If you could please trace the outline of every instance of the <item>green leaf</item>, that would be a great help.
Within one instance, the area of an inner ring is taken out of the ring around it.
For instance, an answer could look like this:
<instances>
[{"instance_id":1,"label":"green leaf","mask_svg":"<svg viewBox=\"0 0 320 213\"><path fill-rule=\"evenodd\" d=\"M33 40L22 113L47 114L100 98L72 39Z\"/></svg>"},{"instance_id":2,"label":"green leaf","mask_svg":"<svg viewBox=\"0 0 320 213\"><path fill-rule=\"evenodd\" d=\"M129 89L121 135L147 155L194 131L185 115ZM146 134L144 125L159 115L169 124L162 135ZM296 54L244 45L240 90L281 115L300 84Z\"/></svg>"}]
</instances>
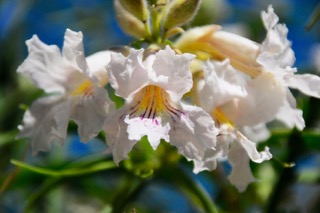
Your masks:
<instances>
[{"instance_id":1,"label":"green leaf","mask_svg":"<svg viewBox=\"0 0 320 213\"><path fill-rule=\"evenodd\" d=\"M101 162L99 162L88 167L71 168L59 170L53 170L40 167L38 167L16 160L12 159L14 160L11 160L11 163L15 165L28 170L34 172L45 175L57 177L70 176L76 176L88 174L104 170L115 168L116 166L113 161Z\"/></svg>"},{"instance_id":2,"label":"green leaf","mask_svg":"<svg viewBox=\"0 0 320 213\"><path fill-rule=\"evenodd\" d=\"M304 131L303 133L302 131L302 136L305 143L308 148L314 150L319 150L320 152L320 132L316 131Z\"/></svg>"},{"instance_id":3,"label":"green leaf","mask_svg":"<svg viewBox=\"0 0 320 213\"><path fill-rule=\"evenodd\" d=\"M0 147L12 142L16 141L16 139L15 138L18 133L18 130L14 130L9 132L4 133L0 133Z\"/></svg>"}]
</instances>

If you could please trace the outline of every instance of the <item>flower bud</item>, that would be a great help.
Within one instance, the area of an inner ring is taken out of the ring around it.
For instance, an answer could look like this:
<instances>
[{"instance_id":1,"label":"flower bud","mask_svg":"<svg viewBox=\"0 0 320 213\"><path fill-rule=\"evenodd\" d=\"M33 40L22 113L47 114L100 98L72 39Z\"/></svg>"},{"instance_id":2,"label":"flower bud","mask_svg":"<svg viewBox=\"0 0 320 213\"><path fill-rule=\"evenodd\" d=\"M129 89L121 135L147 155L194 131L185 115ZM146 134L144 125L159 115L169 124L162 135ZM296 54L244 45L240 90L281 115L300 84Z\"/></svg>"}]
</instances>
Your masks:
<instances>
[{"instance_id":1,"label":"flower bud","mask_svg":"<svg viewBox=\"0 0 320 213\"><path fill-rule=\"evenodd\" d=\"M261 65L256 62L257 57L260 45L257 43L239 35L219 30L221 26L213 25L195 28L184 33L175 44L175 47L179 49L183 52L188 52L195 53L199 58L206 59L205 54L207 54L207 58L223 61L222 60L229 58L231 63L235 68L248 74L253 77L259 75L262 69Z\"/></svg>"},{"instance_id":2,"label":"flower bud","mask_svg":"<svg viewBox=\"0 0 320 213\"><path fill-rule=\"evenodd\" d=\"M117 1L114 1L115 11L116 9L116 15L118 22L124 31L128 34L133 36L137 38L143 38L147 35L146 34L144 23L127 10L126 10L120 2L120 1L115 0Z\"/></svg>"},{"instance_id":3,"label":"flower bud","mask_svg":"<svg viewBox=\"0 0 320 213\"><path fill-rule=\"evenodd\" d=\"M180 26L192 20L198 9L201 3L201 0L173 0L168 6L165 19L163 25L165 30L168 30L174 27Z\"/></svg>"},{"instance_id":4,"label":"flower bud","mask_svg":"<svg viewBox=\"0 0 320 213\"><path fill-rule=\"evenodd\" d=\"M116 0L119 1L124 9L133 15L140 20L140 21L145 22L149 19L149 13L146 0Z\"/></svg>"},{"instance_id":5,"label":"flower bud","mask_svg":"<svg viewBox=\"0 0 320 213\"><path fill-rule=\"evenodd\" d=\"M176 35L184 32L184 30L180 27L173 27L175 28L171 28L171 29L167 31L166 35L165 39L166 37L166 39Z\"/></svg>"}]
</instances>

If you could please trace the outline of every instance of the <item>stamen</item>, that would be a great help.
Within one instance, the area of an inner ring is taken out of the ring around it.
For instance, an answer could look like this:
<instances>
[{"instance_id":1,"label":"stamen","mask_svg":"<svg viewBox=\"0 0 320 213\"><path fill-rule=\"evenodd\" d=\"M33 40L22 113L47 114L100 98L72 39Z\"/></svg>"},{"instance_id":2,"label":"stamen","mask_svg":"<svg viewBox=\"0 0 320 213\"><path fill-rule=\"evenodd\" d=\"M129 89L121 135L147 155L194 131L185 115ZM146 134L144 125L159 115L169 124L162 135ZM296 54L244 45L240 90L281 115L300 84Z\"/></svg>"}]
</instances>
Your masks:
<instances>
[{"instance_id":1,"label":"stamen","mask_svg":"<svg viewBox=\"0 0 320 213\"><path fill-rule=\"evenodd\" d=\"M166 108L170 115L172 114L170 113L172 113L178 117L182 116L181 115L181 114L184 115L186 114L182 111L173 107L172 106L168 101L166 98L164 101L164 104Z\"/></svg>"},{"instance_id":2,"label":"stamen","mask_svg":"<svg viewBox=\"0 0 320 213\"><path fill-rule=\"evenodd\" d=\"M173 119L176 119L185 114L185 113L178 109L174 107L170 100L169 96L162 88L153 85L149 85L144 88L136 95L135 99L138 100L130 109L128 113L130 117L134 116L139 117L142 119L147 118L152 119L153 122L158 125L157 117L163 114L169 116Z\"/></svg>"}]
</instances>

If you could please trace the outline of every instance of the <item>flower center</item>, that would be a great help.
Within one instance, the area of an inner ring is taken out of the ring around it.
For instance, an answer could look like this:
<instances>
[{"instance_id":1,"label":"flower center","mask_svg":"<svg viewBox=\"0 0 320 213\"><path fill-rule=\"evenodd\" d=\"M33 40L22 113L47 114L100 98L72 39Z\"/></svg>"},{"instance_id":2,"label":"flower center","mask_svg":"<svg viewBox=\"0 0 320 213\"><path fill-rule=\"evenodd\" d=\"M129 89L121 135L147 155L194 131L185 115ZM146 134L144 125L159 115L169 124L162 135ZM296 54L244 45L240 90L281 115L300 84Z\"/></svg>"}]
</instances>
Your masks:
<instances>
[{"instance_id":1,"label":"flower center","mask_svg":"<svg viewBox=\"0 0 320 213\"><path fill-rule=\"evenodd\" d=\"M93 87L91 81L88 80L84 82L83 83L71 92L71 96L75 96L79 95L86 96L90 96L92 95L94 91L93 92Z\"/></svg>"},{"instance_id":2,"label":"flower center","mask_svg":"<svg viewBox=\"0 0 320 213\"><path fill-rule=\"evenodd\" d=\"M175 107L170 98L169 94L161 88L153 85L150 85L145 87L139 92L135 95L134 100L129 112L129 117L139 117L142 119L153 119L156 123L158 122L157 117L169 116L173 119L178 118L185 113Z\"/></svg>"},{"instance_id":3,"label":"flower center","mask_svg":"<svg viewBox=\"0 0 320 213\"><path fill-rule=\"evenodd\" d=\"M214 109L211 113L212 116L215 120L217 122L220 124L225 124L233 128L234 126L233 122L222 112L222 110L217 107L217 108Z\"/></svg>"}]
</instances>

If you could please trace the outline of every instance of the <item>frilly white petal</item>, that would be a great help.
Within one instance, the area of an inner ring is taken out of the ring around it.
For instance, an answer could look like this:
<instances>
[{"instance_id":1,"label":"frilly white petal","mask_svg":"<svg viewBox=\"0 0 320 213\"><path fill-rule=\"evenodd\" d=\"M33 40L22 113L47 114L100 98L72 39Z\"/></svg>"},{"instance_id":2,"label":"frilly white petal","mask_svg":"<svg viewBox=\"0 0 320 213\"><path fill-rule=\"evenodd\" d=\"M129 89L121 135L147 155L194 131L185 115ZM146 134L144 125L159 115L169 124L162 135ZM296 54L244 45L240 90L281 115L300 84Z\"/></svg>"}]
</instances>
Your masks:
<instances>
[{"instance_id":1,"label":"frilly white petal","mask_svg":"<svg viewBox=\"0 0 320 213\"><path fill-rule=\"evenodd\" d=\"M210 115L208 114L202 109L198 107L194 106L184 105L183 103L182 107L185 115L181 116L180 120L173 123L169 134L170 136L170 144L171 144L177 147L179 152L187 158L191 160L198 159L203 155L206 149L213 149L216 144L216 137L218 132Z\"/></svg>"},{"instance_id":2,"label":"frilly white petal","mask_svg":"<svg viewBox=\"0 0 320 213\"><path fill-rule=\"evenodd\" d=\"M223 157L226 156L229 151L230 142L230 137L229 137L225 135L219 135L221 136L217 136L217 140L216 145L214 149L206 149L203 156L202 157L198 159L194 159L194 167L193 172L197 174L198 173L202 171L207 170L211 171L217 168L217 161Z\"/></svg>"},{"instance_id":3,"label":"frilly white petal","mask_svg":"<svg viewBox=\"0 0 320 213\"><path fill-rule=\"evenodd\" d=\"M62 73L66 66L65 62L62 60L59 48L54 45L47 45L40 41L38 37L35 34L31 39L26 41L28 48L29 54L22 64L18 67L17 72L22 74L32 81L34 85L42 89L48 93L55 92L64 93L65 89L63 85L64 79L65 78Z\"/></svg>"},{"instance_id":4,"label":"frilly white petal","mask_svg":"<svg viewBox=\"0 0 320 213\"><path fill-rule=\"evenodd\" d=\"M90 76L85 76L87 68L86 62L84 56L82 44L82 36L81 32L77 33L67 29L65 35L63 54L61 54L59 48L54 45L47 45L40 41L38 37L35 34L30 40L26 41L28 47L29 55L22 64L18 67L17 72L21 73L29 79L38 87L42 89L47 93L64 93L72 91Z\"/></svg>"},{"instance_id":5,"label":"frilly white petal","mask_svg":"<svg viewBox=\"0 0 320 213\"><path fill-rule=\"evenodd\" d=\"M253 182L255 181L255 179L252 174L250 167L250 160L245 150L237 143L233 143L230 150L228 155L228 159L232 167L232 170L228 178L232 184L236 186L237 189L241 192L245 191L248 185Z\"/></svg>"},{"instance_id":6,"label":"frilly white petal","mask_svg":"<svg viewBox=\"0 0 320 213\"><path fill-rule=\"evenodd\" d=\"M279 20L278 16L274 13L274 9L273 9L272 5L269 5L268 10L267 12L263 11L262 10L261 16L264 25L267 30L272 29L274 27L275 27Z\"/></svg>"},{"instance_id":7,"label":"frilly white petal","mask_svg":"<svg viewBox=\"0 0 320 213\"><path fill-rule=\"evenodd\" d=\"M71 111L71 118L77 123L78 127L78 133L82 142L87 142L92 139L102 130L104 122L108 113L109 113L115 109L114 103L109 99L107 91L104 88L94 87L94 91L93 95L88 97L78 96L70 97Z\"/></svg>"},{"instance_id":8,"label":"frilly white petal","mask_svg":"<svg viewBox=\"0 0 320 213\"><path fill-rule=\"evenodd\" d=\"M182 96L191 89L192 85L192 75L190 69L190 64L192 60L195 56L191 54L186 53L181 55L176 54L168 45L164 50L160 50L155 54L155 58L152 66L152 70L149 74L149 76L151 83L156 85L164 89L168 93L169 93L172 99L177 100L181 99Z\"/></svg>"},{"instance_id":9,"label":"frilly white petal","mask_svg":"<svg viewBox=\"0 0 320 213\"><path fill-rule=\"evenodd\" d=\"M280 108L283 104L286 99L286 91L284 87L279 83L275 80L273 75L269 73L263 73L247 83L246 88L248 95L242 98L240 98L221 107L222 111L226 114L229 119L233 121L236 126L253 126L261 123L265 123L274 120Z\"/></svg>"},{"instance_id":10,"label":"frilly white petal","mask_svg":"<svg viewBox=\"0 0 320 213\"><path fill-rule=\"evenodd\" d=\"M147 136L150 143L154 150L156 149L159 144L161 139L163 139L167 141L170 141L169 137L170 123L166 123L163 127L160 120L156 121L152 119L142 119L138 117L131 119L127 116L124 120L124 121L128 126L127 130L129 139L132 140L140 141L143 136Z\"/></svg>"},{"instance_id":11,"label":"frilly white petal","mask_svg":"<svg viewBox=\"0 0 320 213\"><path fill-rule=\"evenodd\" d=\"M83 44L83 37L82 32L76 32L69 29L67 29L64 36L64 42L62 52L63 57L69 62L71 62L71 64L76 65L76 70L78 67L79 71L85 72L87 69L87 65L85 60Z\"/></svg>"},{"instance_id":12,"label":"frilly white petal","mask_svg":"<svg viewBox=\"0 0 320 213\"><path fill-rule=\"evenodd\" d=\"M236 141L245 149L247 154L252 161L257 163L261 163L266 160L270 160L272 158L272 154L269 152L269 148L265 146L265 150L260 152L257 151L256 147L256 143L253 142L249 140L239 132L237 132L236 135Z\"/></svg>"},{"instance_id":13,"label":"frilly white petal","mask_svg":"<svg viewBox=\"0 0 320 213\"><path fill-rule=\"evenodd\" d=\"M292 88L297 89L303 93L307 95L312 96L318 98L320 98L320 77L315 75L309 74L304 74L300 75L290 75L286 76L285 80L286 80L288 86Z\"/></svg>"},{"instance_id":14,"label":"frilly white petal","mask_svg":"<svg viewBox=\"0 0 320 213\"><path fill-rule=\"evenodd\" d=\"M262 16L263 22L267 30L267 34L266 38L260 47L259 52L257 59L258 62L270 71L273 72L274 67L279 67L284 68L288 66L292 66L294 64L295 60L294 52L291 48L291 43L287 38L288 30L285 25L278 24L279 18L274 12L273 7L269 5L268 12L262 12Z\"/></svg>"},{"instance_id":15,"label":"frilly white petal","mask_svg":"<svg viewBox=\"0 0 320 213\"><path fill-rule=\"evenodd\" d=\"M20 132L17 136L17 138L21 138L28 137L31 139L32 152L34 155L41 151L48 151L51 147L51 142L57 142L63 144L65 140L66 136L68 123L69 113L69 107L62 101L62 97L54 97L50 96L50 97L41 98L35 101L25 113L23 120L23 124L18 126Z\"/></svg>"},{"instance_id":16,"label":"frilly white petal","mask_svg":"<svg viewBox=\"0 0 320 213\"><path fill-rule=\"evenodd\" d=\"M288 101L285 101L285 102L281 107L278 113L277 114L276 118L285 124L287 127L292 128L296 126L299 130L303 130L305 126L305 122L303 117L302 114L302 110L298 109L295 108L290 105Z\"/></svg>"},{"instance_id":17,"label":"frilly white petal","mask_svg":"<svg viewBox=\"0 0 320 213\"><path fill-rule=\"evenodd\" d=\"M134 145L139 141L135 140L129 140L128 138L129 136L127 130L128 125L124 122L123 117L124 114L128 109L125 107L122 108L109 115L105 121L103 129L107 133L106 136L106 141L112 151L113 155L113 159L116 164L118 165L120 161L121 161L128 158L128 154L132 149Z\"/></svg>"},{"instance_id":18,"label":"frilly white petal","mask_svg":"<svg viewBox=\"0 0 320 213\"><path fill-rule=\"evenodd\" d=\"M149 68L142 62L143 56L143 50L130 49L130 53L128 57L126 57L120 53L111 53L111 58L110 62L106 67L108 73L111 86L115 89L115 93L120 96L126 99L129 97L148 83L148 72Z\"/></svg>"},{"instance_id":19,"label":"frilly white petal","mask_svg":"<svg viewBox=\"0 0 320 213\"><path fill-rule=\"evenodd\" d=\"M282 68L284 68L287 66L293 66L293 65L295 61L295 56L293 51L290 46L291 46L290 42L287 40L285 40L287 36L288 31L286 27L282 25L279 25L276 29L275 31L269 31L266 38L260 47L259 52L260 52L257 58L257 62L259 63L272 72L273 70L272 69L278 66Z\"/></svg>"},{"instance_id":20,"label":"frilly white petal","mask_svg":"<svg viewBox=\"0 0 320 213\"><path fill-rule=\"evenodd\" d=\"M215 62L207 61L204 65L204 69L205 83L203 87L200 91L201 104L207 112L211 112L215 108L235 98L242 97L246 96L247 94L241 81L236 70L232 68L230 64L228 58L222 62Z\"/></svg>"},{"instance_id":21,"label":"frilly white petal","mask_svg":"<svg viewBox=\"0 0 320 213\"><path fill-rule=\"evenodd\" d=\"M232 184L234 184L240 192L243 192L251 182L256 181L251 172L250 165L250 159L256 163L260 163L266 160L270 160L272 158L272 154L269 152L269 148L266 146L264 151L258 152L256 149L256 144L250 141L238 132L236 133L237 137L236 142L233 143L229 151L228 155L228 159L232 167L232 171L228 178Z\"/></svg>"}]
</instances>

